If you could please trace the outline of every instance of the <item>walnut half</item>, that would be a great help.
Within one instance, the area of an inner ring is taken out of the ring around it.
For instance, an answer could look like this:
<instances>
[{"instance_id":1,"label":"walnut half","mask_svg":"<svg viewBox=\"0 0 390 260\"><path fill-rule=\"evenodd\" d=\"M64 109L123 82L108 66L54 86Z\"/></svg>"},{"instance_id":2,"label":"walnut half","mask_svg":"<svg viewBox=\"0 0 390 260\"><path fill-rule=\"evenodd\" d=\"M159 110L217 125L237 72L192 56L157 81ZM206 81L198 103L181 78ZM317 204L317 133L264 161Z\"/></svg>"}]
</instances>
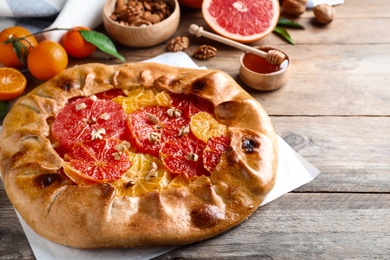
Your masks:
<instances>
[{"instance_id":1,"label":"walnut half","mask_svg":"<svg viewBox=\"0 0 390 260\"><path fill-rule=\"evenodd\" d=\"M189 44L189 38L185 36L178 36L174 38L169 42L167 47L168 51L173 52L183 51L184 50L188 48Z\"/></svg>"},{"instance_id":2,"label":"walnut half","mask_svg":"<svg viewBox=\"0 0 390 260\"><path fill-rule=\"evenodd\" d=\"M195 52L193 56L198 59L206 59L211 58L216 56L217 50L215 47L208 45L201 45Z\"/></svg>"}]
</instances>

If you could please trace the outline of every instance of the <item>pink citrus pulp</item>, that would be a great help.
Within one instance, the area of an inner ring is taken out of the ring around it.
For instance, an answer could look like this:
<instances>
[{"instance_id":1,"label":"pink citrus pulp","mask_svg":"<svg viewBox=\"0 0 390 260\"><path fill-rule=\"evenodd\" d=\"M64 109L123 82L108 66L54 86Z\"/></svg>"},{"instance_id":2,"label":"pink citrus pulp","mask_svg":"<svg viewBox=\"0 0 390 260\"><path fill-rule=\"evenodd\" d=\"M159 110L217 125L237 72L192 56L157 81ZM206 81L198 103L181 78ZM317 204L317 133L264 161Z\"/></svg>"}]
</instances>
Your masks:
<instances>
[{"instance_id":1,"label":"pink citrus pulp","mask_svg":"<svg viewBox=\"0 0 390 260\"><path fill-rule=\"evenodd\" d=\"M251 43L260 40L272 32L276 26L279 18L280 8L278 0L203 0L202 13L205 20L210 27L217 33L227 38L244 43Z\"/></svg>"}]
</instances>

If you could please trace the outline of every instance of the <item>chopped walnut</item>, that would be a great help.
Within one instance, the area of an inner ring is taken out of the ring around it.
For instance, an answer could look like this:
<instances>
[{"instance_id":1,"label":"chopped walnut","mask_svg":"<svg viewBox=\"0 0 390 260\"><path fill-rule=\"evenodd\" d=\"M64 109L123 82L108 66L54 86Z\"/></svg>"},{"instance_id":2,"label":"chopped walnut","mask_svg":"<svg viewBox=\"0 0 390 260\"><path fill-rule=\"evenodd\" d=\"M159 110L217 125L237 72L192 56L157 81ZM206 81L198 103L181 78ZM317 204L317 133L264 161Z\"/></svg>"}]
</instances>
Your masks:
<instances>
[{"instance_id":1,"label":"chopped walnut","mask_svg":"<svg viewBox=\"0 0 390 260\"><path fill-rule=\"evenodd\" d=\"M214 57L216 56L217 50L215 47L208 45L201 45L195 52L193 56L198 59L202 59L202 60Z\"/></svg>"},{"instance_id":2,"label":"chopped walnut","mask_svg":"<svg viewBox=\"0 0 390 260\"><path fill-rule=\"evenodd\" d=\"M179 131L179 136L181 136L186 135L190 133L190 127L188 124L187 126L183 126Z\"/></svg>"},{"instance_id":3,"label":"chopped walnut","mask_svg":"<svg viewBox=\"0 0 390 260\"><path fill-rule=\"evenodd\" d=\"M150 123L155 124L153 125L159 124L160 121L159 120L157 116L153 114L148 114L147 117L148 115L148 119Z\"/></svg>"},{"instance_id":4,"label":"chopped walnut","mask_svg":"<svg viewBox=\"0 0 390 260\"><path fill-rule=\"evenodd\" d=\"M101 140L103 139L103 135L107 134L106 133L106 130L104 128L100 128L98 129L93 129L91 133L92 140L96 140L97 139Z\"/></svg>"},{"instance_id":5,"label":"chopped walnut","mask_svg":"<svg viewBox=\"0 0 390 260\"><path fill-rule=\"evenodd\" d=\"M79 103L81 104L77 104L75 108L76 112L77 111L87 108L86 104L84 103Z\"/></svg>"},{"instance_id":6,"label":"chopped walnut","mask_svg":"<svg viewBox=\"0 0 390 260\"><path fill-rule=\"evenodd\" d=\"M90 98L90 100L95 101L98 99L96 95L91 95Z\"/></svg>"},{"instance_id":7,"label":"chopped walnut","mask_svg":"<svg viewBox=\"0 0 390 260\"><path fill-rule=\"evenodd\" d=\"M148 138L149 142L154 143L152 144L156 143L159 143L161 140L161 135L160 133L152 132L148 134Z\"/></svg>"},{"instance_id":8,"label":"chopped walnut","mask_svg":"<svg viewBox=\"0 0 390 260\"><path fill-rule=\"evenodd\" d=\"M173 117L177 118L181 116L182 115L182 111L178 109L174 108L170 108L167 110L167 114L169 117Z\"/></svg>"},{"instance_id":9,"label":"chopped walnut","mask_svg":"<svg viewBox=\"0 0 390 260\"><path fill-rule=\"evenodd\" d=\"M101 119L106 121L110 119L110 114L109 114L105 112L105 113L102 114L98 117Z\"/></svg>"},{"instance_id":10,"label":"chopped walnut","mask_svg":"<svg viewBox=\"0 0 390 260\"><path fill-rule=\"evenodd\" d=\"M178 36L174 38L169 42L167 47L168 51L173 52L183 51L188 48L189 44L189 38L185 36Z\"/></svg>"},{"instance_id":11,"label":"chopped walnut","mask_svg":"<svg viewBox=\"0 0 390 260\"><path fill-rule=\"evenodd\" d=\"M197 154L191 152L186 155L186 159L189 161L194 161L194 162L198 161L199 157Z\"/></svg>"},{"instance_id":12,"label":"chopped walnut","mask_svg":"<svg viewBox=\"0 0 390 260\"><path fill-rule=\"evenodd\" d=\"M120 152L116 152L111 155L113 156L115 160L120 160L120 158L122 154Z\"/></svg>"},{"instance_id":13,"label":"chopped walnut","mask_svg":"<svg viewBox=\"0 0 390 260\"><path fill-rule=\"evenodd\" d=\"M152 162L150 165L151 168L147 175L146 177L145 175L145 180L148 181L152 178L158 177L158 171L157 173L158 167L158 166L156 162Z\"/></svg>"},{"instance_id":14,"label":"chopped walnut","mask_svg":"<svg viewBox=\"0 0 390 260\"><path fill-rule=\"evenodd\" d=\"M128 189L129 188L133 187L136 183L134 180L130 180L128 181L127 181L123 183L124 188Z\"/></svg>"}]
</instances>

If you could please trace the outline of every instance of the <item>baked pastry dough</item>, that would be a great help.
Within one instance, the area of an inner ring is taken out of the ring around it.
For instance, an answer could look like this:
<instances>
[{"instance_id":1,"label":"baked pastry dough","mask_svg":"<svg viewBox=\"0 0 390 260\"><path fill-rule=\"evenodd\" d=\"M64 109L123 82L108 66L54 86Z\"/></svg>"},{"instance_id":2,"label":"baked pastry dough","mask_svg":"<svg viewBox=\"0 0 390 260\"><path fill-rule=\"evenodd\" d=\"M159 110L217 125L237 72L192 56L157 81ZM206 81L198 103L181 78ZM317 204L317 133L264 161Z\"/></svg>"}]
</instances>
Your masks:
<instances>
[{"instance_id":1,"label":"baked pastry dough","mask_svg":"<svg viewBox=\"0 0 390 260\"><path fill-rule=\"evenodd\" d=\"M154 63L130 63L122 65L87 64L70 68L44 83L17 101L3 122L0 151L0 168L6 192L10 200L27 224L40 235L57 243L79 248L134 247L144 246L179 245L191 243L212 237L229 229L243 221L257 209L274 185L277 168L277 145L275 132L268 116L259 103L247 93L229 76L224 72L212 70L198 70L167 66ZM53 147L50 131L52 121L69 100L79 97L89 96L113 89L126 90L135 86L152 87L172 93L194 94L211 102L214 106L215 118L222 124L226 125L231 139L230 146L222 156L219 163L209 176L203 175L195 177L186 185L158 191L151 191L139 196L120 196L116 187L111 183L103 183L91 185L78 185L61 172L65 161Z\"/></svg>"}]
</instances>

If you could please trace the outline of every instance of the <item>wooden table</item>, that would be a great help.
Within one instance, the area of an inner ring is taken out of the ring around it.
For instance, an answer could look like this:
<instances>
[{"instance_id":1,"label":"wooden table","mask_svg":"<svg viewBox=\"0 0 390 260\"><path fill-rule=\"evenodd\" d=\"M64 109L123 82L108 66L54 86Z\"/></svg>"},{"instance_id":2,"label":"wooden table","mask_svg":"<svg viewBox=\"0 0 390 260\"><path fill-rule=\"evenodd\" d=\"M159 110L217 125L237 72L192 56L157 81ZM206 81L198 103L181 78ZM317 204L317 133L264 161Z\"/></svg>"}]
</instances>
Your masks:
<instances>
[{"instance_id":1,"label":"wooden table","mask_svg":"<svg viewBox=\"0 0 390 260\"><path fill-rule=\"evenodd\" d=\"M369 259L390 257L390 55L390 6L388 0L346 0L346 4L336 7L336 19L327 26L320 26L313 22L313 13L308 11L296 21L304 25L305 30L287 29L297 45L290 45L273 34L252 45L271 45L286 51L292 60L291 72L288 84L277 91L266 93L247 90L259 100L271 117L277 132L296 151L320 170L321 174L312 182L262 207L244 223L213 239L183 247L156 258L247 259ZM33 254L1 182L0 187L0 259L34 259ZM202 38L191 37L191 46L185 51L191 55L200 44L210 44L218 48L217 57L204 61L194 60L198 65L225 71L245 87L238 77L240 51ZM166 51L166 43L151 48L134 49L118 46L119 50L130 63L153 57ZM187 31L190 24L195 23L208 29L199 10L182 9L180 27L175 35L188 35ZM71 60L70 66L80 63L95 62L113 64L119 62L98 51L87 60ZM30 87L34 87L38 82L29 77Z\"/></svg>"}]
</instances>

